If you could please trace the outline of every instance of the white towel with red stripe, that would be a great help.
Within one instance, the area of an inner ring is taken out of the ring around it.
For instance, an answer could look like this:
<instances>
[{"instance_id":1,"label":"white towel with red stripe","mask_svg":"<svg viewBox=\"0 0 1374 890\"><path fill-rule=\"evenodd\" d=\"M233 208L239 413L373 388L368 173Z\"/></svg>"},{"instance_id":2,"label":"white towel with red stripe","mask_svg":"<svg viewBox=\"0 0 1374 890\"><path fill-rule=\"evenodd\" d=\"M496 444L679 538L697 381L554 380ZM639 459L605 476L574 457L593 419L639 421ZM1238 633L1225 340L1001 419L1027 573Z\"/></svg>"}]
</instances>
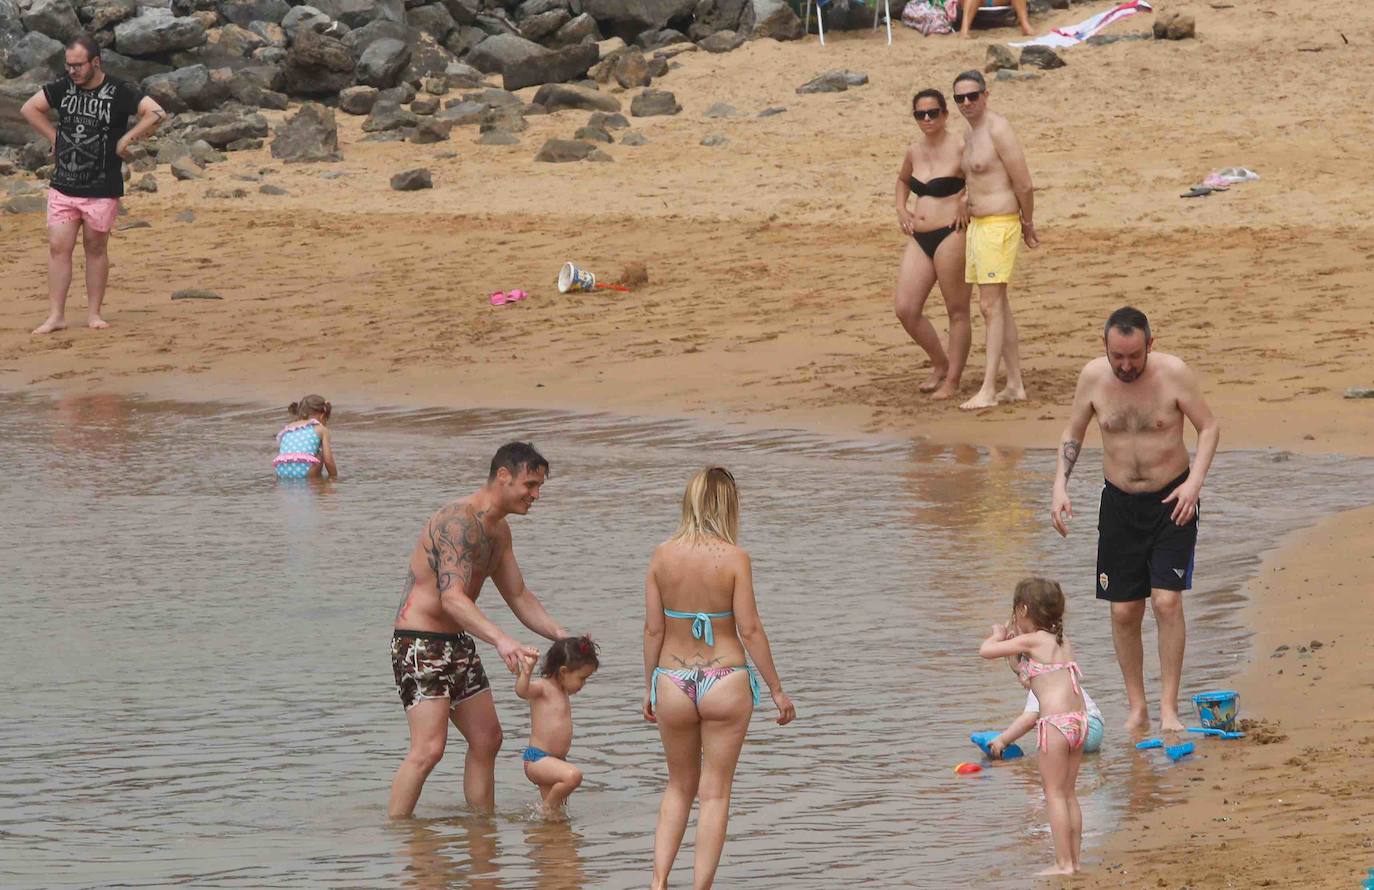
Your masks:
<instances>
[{"instance_id":1,"label":"white towel with red stripe","mask_svg":"<svg viewBox=\"0 0 1374 890\"><path fill-rule=\"evenodd\" d=\"M1009 44L1014 47L1045 46L1059 48L1077 45L1085 41L1113 23L1141 12L1152 12L1153 8L1147 0L1129 0L1071 27L1055 29L1049 33L1027 41Z\"/></svg>"}]
</instances>

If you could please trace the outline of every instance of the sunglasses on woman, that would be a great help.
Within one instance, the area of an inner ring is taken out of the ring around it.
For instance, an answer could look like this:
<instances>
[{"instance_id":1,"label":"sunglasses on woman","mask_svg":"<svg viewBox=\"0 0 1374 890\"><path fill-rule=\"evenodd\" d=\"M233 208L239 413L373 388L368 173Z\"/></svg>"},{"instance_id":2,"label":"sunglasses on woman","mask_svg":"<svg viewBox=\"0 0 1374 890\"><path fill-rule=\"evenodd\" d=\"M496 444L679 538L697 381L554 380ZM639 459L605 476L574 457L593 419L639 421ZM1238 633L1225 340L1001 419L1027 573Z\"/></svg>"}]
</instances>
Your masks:
<instances>
[{"instance_id":1,"label":"sunglasses on woman","mask_svg":"<svg viewBox=\"0 0 1374 890\"><path fill-rule=\"evenodd\" d=\"M932 121L938 119L942 113L942 109L936 108L934 109L922 110L918 109L913 111L913 116L918 120L928 120Z\"/></svg>"}]
</instances>

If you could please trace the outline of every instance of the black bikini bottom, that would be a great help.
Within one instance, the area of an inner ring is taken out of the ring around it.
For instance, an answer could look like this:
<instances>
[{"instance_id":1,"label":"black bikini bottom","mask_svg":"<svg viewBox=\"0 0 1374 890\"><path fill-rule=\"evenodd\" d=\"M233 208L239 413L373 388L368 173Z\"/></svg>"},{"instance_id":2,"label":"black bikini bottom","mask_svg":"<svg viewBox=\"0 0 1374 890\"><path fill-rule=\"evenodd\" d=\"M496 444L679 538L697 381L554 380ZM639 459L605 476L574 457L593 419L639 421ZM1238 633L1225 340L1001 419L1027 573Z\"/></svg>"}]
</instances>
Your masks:
<instances>
[{"instance_id":1,"label":"black bikini bottom","mask_svg":"<svg viewBox=\"0 0 1374 890\"><path fill-rule=\"evenodd\" d=\"M912 236L927 256L933 260L937 249L943 240L957 229L953 226L947 226L926 232L913 232Z\"/></svg>"}]
</instances>

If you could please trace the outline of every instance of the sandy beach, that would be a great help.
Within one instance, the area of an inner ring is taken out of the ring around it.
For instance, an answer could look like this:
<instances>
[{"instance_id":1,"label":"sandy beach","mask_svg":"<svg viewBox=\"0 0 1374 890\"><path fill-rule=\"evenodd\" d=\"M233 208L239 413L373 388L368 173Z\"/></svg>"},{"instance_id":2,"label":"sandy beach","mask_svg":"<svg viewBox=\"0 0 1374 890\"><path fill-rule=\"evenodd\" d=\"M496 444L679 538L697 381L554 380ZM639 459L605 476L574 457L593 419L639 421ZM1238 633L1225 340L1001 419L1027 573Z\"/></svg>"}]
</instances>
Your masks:
<instances>
[{"instance_id":1,"label":"sandy beach","mask_svg":"<svg viewBox=\"0 0 1374 890\"><path fill-rule=\"evenodd\" d=\"M361 142L360 119L340 115L342 163L283 166L265 151L233 153L198 182L176 182L161 168L157 194L132 196L113 244L107 332L85 330L79 254L66 331L42 338L27 333L46 313L44 216L0 217L0 389L35 392L105 392L284 405L308 391L324 392L341 412L378 406L531 407L709 418L714 422L986 445L1055 446L1080 366L1098 353L1105 315L1127 302L1149 313L1160 350L1180 355L1203 375L1206 394L1223 422L1222 447L1374 455L1374 402L1343 399L1347 386L1374 386L1368 358L1374 332L1374 169L1358 161L1374 137L1358 72L1374 42L1374 10L1358 0L1191 3L1199 38L1180 42L1129 41L1066 50L1067 67L1028 81L992 82L992 105L1017 127L1035 177L1040 250L1024 254L1013 292L1030 400L972 415L916 393L926 362L892 315L892 292L903 239L892 209L893 178L911 137L910 94L982 65L987 44L1015 39L1011 29L980 31L968 43L896 29L891 48L879 32L833 33L827 43L758 41L730 54L685 53L662 83L685 107L680 116L630 119L649 144L605 146L615 163L537 164L532 157L547 137L572 137L586 111L532 117L518 147L477 146L474 126L435 146ZM1250 590L1254 653L1238 680L1244 716L1263 722L1244 742L1199 741L1199 755L1175 768L1174 802L1144 801L1101 856L1101 886L1352 886L1374 860L1368 745L1373 738L1369 662L1372 509L1304 531L1268 557ZM644 262L651 281L630 294L558 295L554 277L568 259L611 281L628 262ZM1234 164L1257 170L1263 178L1199 200L1178 197L1212 170ZM867 72L872 83L841 94L798 96L794 87L833 67ZM390 174L423 164L434 172L433 191L394 193ZM1038 30L1074 23L1105 6L1094 3L1035 19ZM974 317L974 350L962 392L972 395L982 370L982 321ZM492 308L486 294L520 286L532 295L521 304ZM207 288L223 300L170 300L181 288ZM1149 16L1118 23L1109 34L1148 31ZM707 120L703 112L720 101L742 116ZM946 320L936 293L926 309L943 334ZM287 189L285 197L258 193L264 182ZM714 133L729 140L717 148L699 144ZM206 195L239 188L239 199Z\"/></svg>"}]
</instances>

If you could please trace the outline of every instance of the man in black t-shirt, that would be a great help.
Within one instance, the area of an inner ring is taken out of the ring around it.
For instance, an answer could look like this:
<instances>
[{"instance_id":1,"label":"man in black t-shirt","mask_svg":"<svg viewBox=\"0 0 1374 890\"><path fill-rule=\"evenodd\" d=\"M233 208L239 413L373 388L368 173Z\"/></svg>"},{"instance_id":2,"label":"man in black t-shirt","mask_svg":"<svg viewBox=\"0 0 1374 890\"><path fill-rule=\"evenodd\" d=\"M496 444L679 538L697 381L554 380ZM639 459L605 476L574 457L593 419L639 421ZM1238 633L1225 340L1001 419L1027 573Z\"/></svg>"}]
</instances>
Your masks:
<instances>
[{"instance_id":1,"label":"man in black t-shirt","mask_svg":"<svg viewBox=\"0 0 1374 890\"><path fill-rule=\"evenodd\" d=\"M166 112L137 86L103 73L99 46L83 35L68 42L65 55L66 76L48 84L26 102L20 111L31 126L54 145L55 168L50 181L47 209L49 233L49 283L50 315L33 333L48 333L65 327L65 306L72 275L72 257L78 232L82 230L88 303L88 324L92 329L109 327L100 314L109 271L107 245L123 193L121 159L128 158L129 144L150 134L167 116ZM131 115L139 116L133 128L125 132ZM57 127L49 119L50 111L57 111Z\"/></svg>"}]
</instances>

